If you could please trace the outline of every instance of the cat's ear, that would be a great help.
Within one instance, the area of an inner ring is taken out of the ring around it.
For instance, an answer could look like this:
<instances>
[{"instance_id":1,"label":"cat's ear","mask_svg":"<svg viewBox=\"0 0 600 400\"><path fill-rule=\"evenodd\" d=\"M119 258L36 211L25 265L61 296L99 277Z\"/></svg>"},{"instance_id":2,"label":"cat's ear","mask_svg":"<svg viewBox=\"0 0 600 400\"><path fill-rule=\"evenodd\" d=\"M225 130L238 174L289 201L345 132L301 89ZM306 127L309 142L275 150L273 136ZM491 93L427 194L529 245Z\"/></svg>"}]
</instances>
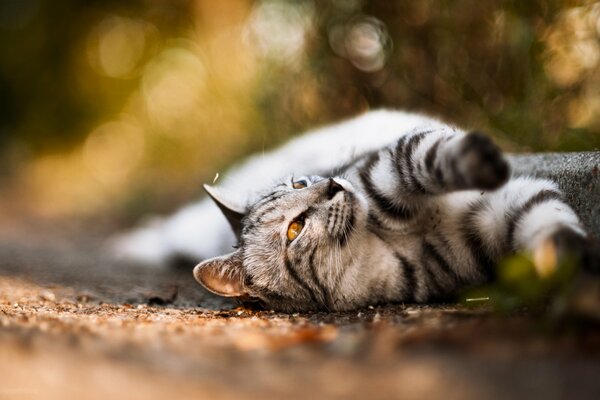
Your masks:
<instances>
[{"instance_id":1,"label":"cat's ear","mask_svg":"<svg viewBox=\"0 0 600 400\"><path fill-rule=\"evenodd\" d=\"M235 234L239 240L242 230L242 220L246 213L246 207L235 200L237 199L225 190L205 184L203 186L209 196L219 208L226 218Z\"/></svg>"},{"instance_id":2,"label":"cat's ear","mask_svg":"<svg viewBox=\"0 0 600 400\"><path fill-rule=\"evenodd\" d=\"M245 274L242 265L242 259L239 249L234 252L223 256L213 258L202 262L194 268L193 273L196 280L207 289L212 292L221 296L230 297L241 296L246 293L244 282Z\"/></svg>"}]
</instances>

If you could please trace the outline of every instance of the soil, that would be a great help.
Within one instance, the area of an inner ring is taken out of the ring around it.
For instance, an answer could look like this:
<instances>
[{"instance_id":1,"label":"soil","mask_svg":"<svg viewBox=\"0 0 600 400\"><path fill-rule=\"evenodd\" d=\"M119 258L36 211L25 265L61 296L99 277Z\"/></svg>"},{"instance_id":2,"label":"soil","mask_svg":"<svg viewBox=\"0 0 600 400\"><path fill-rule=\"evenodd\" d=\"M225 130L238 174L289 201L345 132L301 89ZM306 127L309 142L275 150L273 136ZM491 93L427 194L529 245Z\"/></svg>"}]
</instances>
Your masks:
<instances>
[{"instance_id":1,"label":"soil","mask_svg":"<svg viewBox=\"0 0 600 400\"><path fill-rule=\"evenodd\" d=\"M186 398L299 398L420 398L469 399L495 398L600 399L600 331L597 326L556 325L551 329L527 312L500 316L485 308L468 309L455 305L422 306L403 304L369 307L355 312L290 314L245 309L202 290L191 278L191 266L160 269L114 261L103 255L99 240L83 235L20 235L4 236L0 241L0 398L30 399L105 398L149 399Z\"/></svg>"}]
</instances>

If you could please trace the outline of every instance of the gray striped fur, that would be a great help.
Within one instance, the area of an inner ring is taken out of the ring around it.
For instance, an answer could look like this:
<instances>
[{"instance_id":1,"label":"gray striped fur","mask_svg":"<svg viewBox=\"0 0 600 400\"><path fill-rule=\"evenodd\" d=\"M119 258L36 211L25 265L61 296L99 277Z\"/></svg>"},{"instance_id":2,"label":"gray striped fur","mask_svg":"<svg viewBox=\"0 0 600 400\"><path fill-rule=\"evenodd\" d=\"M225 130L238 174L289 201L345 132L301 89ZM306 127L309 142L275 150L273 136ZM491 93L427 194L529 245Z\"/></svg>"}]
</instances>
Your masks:
<instances>
[{"instance_id":1,"label":"gray striped fur","mask_svg":"<svg viewBox=\"0 0 600 400\"><path fill-rule=\"evenodd\" d=\"M247 205L238 247L233 253L201 262L194 271L197 280L218 294L258 299L270 308L287 311L316 310L346 310L384 302L424 302L445 299L464 287L493 279L497 261L514 251L531 251L559 230L565 228L584 236L576 214L562 200L556 185L552 181L521 177L510 179L508 165L499 149L486 136L479 133L466 134L453 127L438 124L418 127L401 134L395 142L376 151L366 153L334 169L337 173L304 177L308 184L307 188L293 189L291 176L255 198ZM306 223L299 237L289 243L285 234L289 224L300 216ZM343 188L331 196L332 180Z\"/></svg>"}]
</instances>

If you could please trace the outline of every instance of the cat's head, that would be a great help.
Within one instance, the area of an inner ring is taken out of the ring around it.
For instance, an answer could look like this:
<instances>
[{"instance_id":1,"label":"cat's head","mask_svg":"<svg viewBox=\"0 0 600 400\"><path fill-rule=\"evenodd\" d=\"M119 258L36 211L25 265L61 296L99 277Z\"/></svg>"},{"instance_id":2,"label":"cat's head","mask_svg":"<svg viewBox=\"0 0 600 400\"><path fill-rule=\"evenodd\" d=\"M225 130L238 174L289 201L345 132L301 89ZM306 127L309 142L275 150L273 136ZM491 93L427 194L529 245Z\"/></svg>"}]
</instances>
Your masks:
<instances>
[{"instance_id":1,"label":"cat's head","mask_svg":"<svg viewBox=\"0 0 600 400\"><path fill-rule=\"evenodd\" d=\"M219 206L230 222L238 237L238 246L232 253L204 261L194 268L195 279L209 290L222 296L260 301L266 307L283 311L328 310L344 308L342 304L353 289L346 274L356 263L366 225L367 203L363 196L355 191L350 182L341 178L326 178L311 176L298 179L291 179L276 186L248 207L240 207L222 197L222 193L210 187L206 187L208 193Z\"/></svg>"}]
</instances>

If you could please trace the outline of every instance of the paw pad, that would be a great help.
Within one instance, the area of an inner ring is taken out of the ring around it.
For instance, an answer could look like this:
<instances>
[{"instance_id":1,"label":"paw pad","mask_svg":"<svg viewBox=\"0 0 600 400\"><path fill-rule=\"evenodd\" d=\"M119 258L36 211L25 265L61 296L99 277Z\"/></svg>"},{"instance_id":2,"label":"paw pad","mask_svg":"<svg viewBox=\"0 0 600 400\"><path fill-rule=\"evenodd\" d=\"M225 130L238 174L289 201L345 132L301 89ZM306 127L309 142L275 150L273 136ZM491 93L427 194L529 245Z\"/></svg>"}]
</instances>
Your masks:
<instances>
[{"instance_id":1,"label":"paw pad","mask_svg":"<svg viewBox=\"0 0 600 400\"><path fill-rule=\"evenodd\" d=\"M488 190L495 189L502 185L509 178L510 170L509 166L498 146L487 136L478 132L473 132L465 137L460 155L460 162L467 177L467 181L475 188Z\"/></svg>"}]
</instances>

